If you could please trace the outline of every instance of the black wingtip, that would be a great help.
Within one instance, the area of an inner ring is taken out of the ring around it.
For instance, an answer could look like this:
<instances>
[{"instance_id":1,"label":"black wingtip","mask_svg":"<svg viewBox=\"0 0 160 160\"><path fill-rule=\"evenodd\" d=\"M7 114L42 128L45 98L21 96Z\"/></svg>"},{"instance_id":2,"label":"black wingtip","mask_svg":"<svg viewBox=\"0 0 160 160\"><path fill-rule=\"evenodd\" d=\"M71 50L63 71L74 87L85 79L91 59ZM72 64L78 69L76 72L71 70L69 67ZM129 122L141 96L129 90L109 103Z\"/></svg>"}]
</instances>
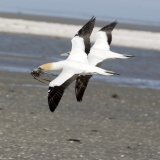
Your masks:
<instances>
[{"instance_id":1,"label":"black wingtip","mask_svg":"<svg viewBox=\"0 0 160 160\"><path fill-rule=\"evenodd\" d=\"M82 101L82 99L78 99L77 97L77 102L81 103Z\"/></svg>"},{"instance_id":2,"label":"black wingtip","mask_svg":"<svg viewBox=\"0 0 160 160\"><path fill-rule=\"evenodd\" d=\"M113 29L114 29L118 22L116 21L115 21L111 23L110 24L105 26L98 31L101 31L105 32L108 38L108 43L110 46L112 39L112 34L111 33Z\"/></svg>"},{"instance_id":3,"label":"black wingtip","mask_svg":"<svg viewBox=\"0 0 160 160\"><path fill-rule=\"evenodd\" d=\"M82 102L83 93L82 96L80 92L82 90L80 88L76 88L75 86L75 91L77 102Z\"/></svg>"},{"instance_id":4,"label":"black wingtip","mask_svg":"<svg viewBox=\"0 0 160 160\"><path fill-rule=\"evenodd\" d=\"M115 73L114 71L113 75L121 75L119 73Z\"/></svg>"},{"instance_id":5,"label":"black wingtip","mask_svg":"<svg viewBox=\"0 0 160 160\"><path fill-rule=\"evenodd\" d=\"M91 21L95 21L96 19L97 18L93 15L89 21L87 23Z\"/></svg>"},{"instance_id":6,"label":"black wingtip","mask_svg":"<svg viewBox=\"0 0 160 160\"><path fill-rule=\"evenodd\" d=\"M78 32L79 33L74 36L82 36L82 37L88 34L90 36L93 30L95 23L96 18L93 16L92 17Z\"/></svg>"},{"instance_id":7,"label":"black wingtip","mask_svg":"<svg viewBox=\"0 0 160 160\"><path fill-rule=\"evenodd\" d=\"M136 56L130 55L122 55L125 57L131 58Z\"/></svg>"},{"instance_id":8,"label":"black wingtip","mask_svg":"<svg viewBox=\"0 0 160 160\"><path fill-rule=\"evenodd\" d=\"M48 90L48 102L49 108L51 112L54 112L58 105L61 99L64 92L64 88L60 86L57 86L53 87L49 87Z\"/></svg>"},{"instance_id":9,"label":"black wingtip","mask_svg":"<svg viewBox=\"0 0 160 160\"><path fill-rule=\"evenodd\" d=\"M57 105L55 106L54 107L52 103L52 105L48 104L49 106L50 111L53 113L57 107Z\"/></svg>"},{"instance_id":10,"label":"black wingtip","mask_svg":"<svg viewBox=\"0 0 160 160\"><path fill-rule=\"evenodd\" d=\"M52 110L50 106L50 110L52 113L56 110Z\"/></svg>"},{"instance_id":11,"label":"black wingtip","mask_svg":"<svg viewBox=\"0 0 160 160\"><path fill-rule=\"evenodd\" d=\"M120 75L120 74L115 72L109 71L104 72L107 73L108 73L112 75Z\"/></svg>"},{"instance_id":12,"label":"black wingtip","mask_svg":"<svg viewBox=\"0 0 160 160\"><path fill-rule=\"evenodd\" d=\"M104 32L110 31L111 32L115 27L118 23L116 19L115 21L107 25L100 29L100 31L106 31Z\"/></svg>"},{"instance_id":13,"label":"black wingtip","mask_svg":"<svg viewBox=\"0 0 160 160\"><path fill-rule=\"evenodd\" d=\"M82 76L78 76L76 80L75 89L75 91L77 102L82 102L83 98L83 96L87 87L89 80L92 76L93 75L88 75L84 76L80 75Z\"/></svg>"}]
</instances>

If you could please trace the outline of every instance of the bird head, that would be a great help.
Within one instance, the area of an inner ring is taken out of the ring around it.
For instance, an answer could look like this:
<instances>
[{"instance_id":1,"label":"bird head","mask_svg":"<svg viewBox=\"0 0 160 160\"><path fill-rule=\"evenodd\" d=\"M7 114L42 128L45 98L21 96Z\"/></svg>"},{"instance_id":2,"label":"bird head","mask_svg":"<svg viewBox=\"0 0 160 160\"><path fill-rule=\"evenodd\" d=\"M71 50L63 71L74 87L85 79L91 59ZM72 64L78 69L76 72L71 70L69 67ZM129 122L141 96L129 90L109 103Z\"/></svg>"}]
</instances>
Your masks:
<instances>
[{"instance_id":1,"label":"bird head","mask_svg":"<svg viewBox=\"0 0 160 160\"><path fill-rule=\"evenodd\" d=\"M31 71L31 75L37 77L38 77L44 74L44 72L53 70L53 63L45 63L47 64L43 64L37 68Z\"/></svg>"},{"instance_id":2,"label":"bird head","mask_svg":"<svg viewBox=\"0 0 160 160\"><path fill-rule=\"evenodd\" d=\"M43 73L43 69L40 67L37 68L33 70L32 70L30 74L35 77L38 77L42 75Z\"/></svg>"}]
</instances>

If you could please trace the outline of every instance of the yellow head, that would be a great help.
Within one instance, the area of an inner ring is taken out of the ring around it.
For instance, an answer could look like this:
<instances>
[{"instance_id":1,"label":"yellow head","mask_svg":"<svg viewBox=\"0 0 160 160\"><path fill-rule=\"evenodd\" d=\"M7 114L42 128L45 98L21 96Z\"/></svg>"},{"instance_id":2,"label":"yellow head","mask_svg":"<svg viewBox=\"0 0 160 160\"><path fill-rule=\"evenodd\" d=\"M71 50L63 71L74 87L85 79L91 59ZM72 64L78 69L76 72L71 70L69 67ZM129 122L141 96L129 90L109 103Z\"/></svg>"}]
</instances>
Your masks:
<instances>
[{"instance_id":1,"label":"yellow head","mask_svg":"<svg viewBox=\"0 0 160 160\"><path fill-rule=\"evenodd\" d=\"M48 71L53 70L53 63L47 63L45 64L44 64L38 67L38 68L43 70L44 71Z\"/></svg>"},{"instance_id":2,"label":"yellow head","mask_svg":"<svg viewBox=\"0 0 160 160\"><path fill-rule=\"evenodd\" d=\"M43 72L47 71L51 71L53 68L53 63L48 63L44 64L40 66L32 71L31 70L31 75L37 77L41 76L43 73Z\"/></svg>"}]
</instances>

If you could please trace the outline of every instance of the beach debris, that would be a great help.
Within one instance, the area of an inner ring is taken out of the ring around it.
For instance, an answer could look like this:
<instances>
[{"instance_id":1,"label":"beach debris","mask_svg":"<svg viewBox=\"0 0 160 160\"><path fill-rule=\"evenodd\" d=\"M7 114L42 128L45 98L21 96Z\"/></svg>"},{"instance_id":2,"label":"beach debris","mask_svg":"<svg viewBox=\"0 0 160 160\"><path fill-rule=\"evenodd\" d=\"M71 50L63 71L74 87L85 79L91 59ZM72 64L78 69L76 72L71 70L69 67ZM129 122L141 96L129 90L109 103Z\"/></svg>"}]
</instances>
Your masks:
<instances>
[{"instance_id":1,"label":"beach debris","mask_svg":"<svg viewBox=\"0 0 160 160\"><path fill-rule=\"evenodd\" d=\"M66 140L72 142L76 142L80 143L82 141L78 139L68 139Z\"/></svg>"},{"instance_id":2,"label":"beach debris","mask_svg":"<svg viewBox=\"0 0 160 160\"><path fill-rule=\"evenodd\" d=\"M135 147L127 146L127 149L135 149Z\"/></svg>"},{"instance_id":3,"label":"beach debris","mask_svg":"<svg viewBox=\"0 0 160 160\"><path fill-rule=\"evenodd\" d=\"M49 129L48 128L44 128L44 131L49 131Z\"/></svg>"},{"instance_id":4,"label":"beach debris","mask_svg":"<svg viewBox=\"0 0 160 160\"><path fill-rule=\"evenodd\" d=\"M112 120L113 119L117 119L114 117L109 117L108 119Z\"/></svg>"},{"instance_id":5,"label":"beach debris","mask_svg":"<svg viewBox=\"0 0 160 160\"><path fill-rule=\"evenodd\" d=\"M118 94L114 94L113 93L112 98L119 98Z\"/></svg>"},{"instance_id":6,"label":"beach debris","mask_svg":"<svg viewBox=\"0 0 160 160\"><path fill-rule=\"evenodd\" d=\"M98 130L91 130L91 132L98 132Z\"/></svg>"}]
</instances>

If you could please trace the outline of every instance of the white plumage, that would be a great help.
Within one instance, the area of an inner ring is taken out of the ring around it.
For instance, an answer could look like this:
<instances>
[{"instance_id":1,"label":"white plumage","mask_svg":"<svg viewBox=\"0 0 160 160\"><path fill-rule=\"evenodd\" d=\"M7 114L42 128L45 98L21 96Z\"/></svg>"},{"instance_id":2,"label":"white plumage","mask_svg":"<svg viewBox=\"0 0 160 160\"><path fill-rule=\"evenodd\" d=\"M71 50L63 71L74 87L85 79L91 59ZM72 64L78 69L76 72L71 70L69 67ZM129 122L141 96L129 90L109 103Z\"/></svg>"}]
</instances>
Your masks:
<instances>
[{"instance_id":1,"label":"white plumage","mask_svg":"<svg viewBox=\"0 0 160 160\"><path fill-rule=\"evenodd\" d=\"M100 67L102 63L104 60L113 59L117 58L124 59L131 57L134 57L130 55L124 55L110 51L110 46L112 39L112 35L111 33L115 26L116 26L117 22L114 22L110 24L100 29L101 30L96 33L96 40L94 44L91 48L91 49L88 55L88 62L90 65ZM75 92L77 100L78 101L80 102L81 101L90 78L93 76L79 76L76 81Z\"/></svg>"},{"instance_id":2,"label":"white plumage","mask_svg":"<svg viewBox=\"0 0 160 160\"><path fill-rule=\"evenodd\" d=\"M59 76L54 79L54 80L50 82L48 92L48 101L49 107L52 112L56 109L63 94L66 87L75 80L80 75L90 75L97 74L108 75L112 75L117 74L114 72L105 70L89 64L88 61L88 57L86 53L89 53L90 47L90 40L89 38L94 26L95 20L93 16L90 21L82 27L71 41L72 42L72 46L71 53L67 59L63 61L53 63L45 64L42 65L33 71L32 70L32 74L36 73L37 74L39 70L42 71L47 71L62 70L62 71Z\"/></svg>"}]
</instances>

